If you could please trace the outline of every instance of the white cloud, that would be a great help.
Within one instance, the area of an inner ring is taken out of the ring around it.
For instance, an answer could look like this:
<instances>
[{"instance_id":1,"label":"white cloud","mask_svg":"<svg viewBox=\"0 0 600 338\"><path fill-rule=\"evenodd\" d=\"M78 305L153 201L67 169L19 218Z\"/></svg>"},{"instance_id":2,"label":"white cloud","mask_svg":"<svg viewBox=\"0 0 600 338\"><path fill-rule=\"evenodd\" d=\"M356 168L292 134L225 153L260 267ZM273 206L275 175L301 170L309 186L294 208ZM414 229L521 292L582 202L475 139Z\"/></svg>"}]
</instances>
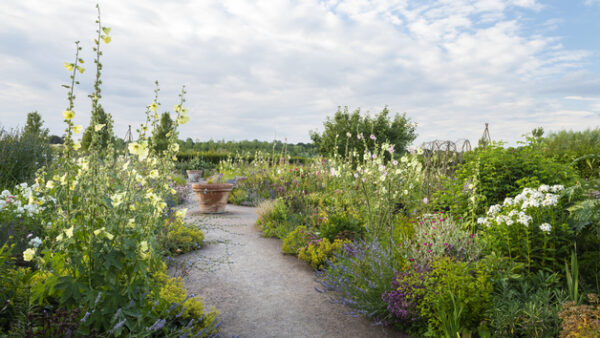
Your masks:
<instances>
[{"instance_id":1,"label":"white cloud","mask_svg":"<svg viewBox=\"0 0 600 338\"><path fill-rule=\"evenodd\" d=\"M192 122L182 128L181 136L202 139L270 139L274 133L295 142L308 140L308 130L320 128L326 116L334 113L339 104L374 112L388 105L392 111L405 112L419 123L419 141L441 138L454 139L467 137L474 141L480 136L484 122L489 121L494 135L512 141L534 127L579 124L583 129L598 120L595 101L584 107L571 107L567 96L589 96L579 91L581 74L582 61L591 56L589 52L567 50L556 37L526 34L510 11L540 11L544 8L535 0L451 0L429 1L388 0L270 1L160 1L128 2L105 0L102 4L103 22L112 28L113 42L104 48L104 107L115 116L117 135L124 136L128 124L142 122L144 107L151 102L154 79L161 81L163 107L171 107L175 102L181 84L186 84ZM72 59L73 40L82 40L87 67L92 68L91 40L93 36L95 9L92 3L66 1L12 0L0 3L0 33L0 58L0 113L2 124L9 126L24 123L24 113L38 109L55 134L62 129L60 113L65 105L66 95L59 85L69 79L61 64ZM77 101L79 124L89 120L87 93L91 90L94 70L88 69L83 78Z\"/></svg>"}]
</instances>

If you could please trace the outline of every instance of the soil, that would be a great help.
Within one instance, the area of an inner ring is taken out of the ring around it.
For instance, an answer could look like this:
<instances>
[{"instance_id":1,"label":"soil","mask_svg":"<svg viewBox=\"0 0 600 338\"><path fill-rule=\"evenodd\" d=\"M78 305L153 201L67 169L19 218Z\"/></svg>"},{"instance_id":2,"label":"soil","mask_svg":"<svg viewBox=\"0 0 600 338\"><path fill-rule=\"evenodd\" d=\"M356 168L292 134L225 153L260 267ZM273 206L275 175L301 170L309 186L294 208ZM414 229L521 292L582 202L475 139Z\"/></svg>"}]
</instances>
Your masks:
<instances>
[{"instance_id":1,"label":"soil","mask_svg":"<svg viewBox=\"0 0 600 338\"><path fill-rule=\"evenodd\" d=\"M201 296L207 309L214 305L220 313L220 331L222 337L397 337L401 334L375 325L366 319L349 315L351 309L334 302L329 294L317 292L321 287L310 267L293 256L286 256L281 253L282 240L263 238L255 224L257 217L254 208L228 205L225 213L217 215L200 215L194 196L190 196L183 208L188 208L187 221L198 225L205 233L205 246L199 250L177 257L170 267L170 274L183 276L188 292Z\"/></svg>"}]
</instances>

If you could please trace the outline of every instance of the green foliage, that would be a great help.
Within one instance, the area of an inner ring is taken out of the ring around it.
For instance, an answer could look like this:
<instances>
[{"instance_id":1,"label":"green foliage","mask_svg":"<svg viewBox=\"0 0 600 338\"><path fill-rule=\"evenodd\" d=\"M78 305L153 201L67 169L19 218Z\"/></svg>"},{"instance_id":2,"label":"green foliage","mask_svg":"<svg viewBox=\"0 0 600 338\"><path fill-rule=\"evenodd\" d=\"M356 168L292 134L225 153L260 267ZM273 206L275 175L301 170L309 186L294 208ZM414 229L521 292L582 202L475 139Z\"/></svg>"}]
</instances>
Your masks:
<instances>
[{"instance_id":1,"label":"green foliage","mask_svg":"<svg viewBox=\"0 0 600 338\"><path fill-rule=\"evenodd\" d=\"M335 239L333 242L328 240L326 237L322 239L314 239L309 241L307 245L301 248L298 252L298 258L310 264L313 269L323 269L327 260L335 261L334 254L339 254L344 244L352 243L348 240Z\"/></svg>"},{"instance_id":2,"label":"green foliage","mask_svg":"<svg viewBox=\"0 0 600 338\"><path fill-rule=\"evenodd\" d=\"M40 114L36 111L37 112L31 112L27 114L27 121L23 131L24 134L38 136L43 140L47 140L49 131L47 128L43 128L43 122L44 122L41 118Z\"/></svg>"},{"instance_id":3,"label":"green foliage","mask_svg":"<svg viewBox=\"0 0 600 338\"><path fill-rule=\"evenodd\" d=\"M275 203L270 204L268 209L264 211L261 217L258 218L259 225L265 237L270 237L285 238L289 232L294 228L290 225L289 218L288 208L282 199L278 199L273 202Z\"/></svg>"},{"instance_id":4,"label":"green foliage","mask_svg":"<svg viewBox=\"0 0 600 338\"><path fill-rule=\"evenodd\" d=\"M319 231L321 236L332 241L336 239L360 239L365 231L364 222L361 218L359 213L353 208L340 209L332 208L327 213L324 221L320 226Z\"/></svg>"},{"instance_id":5,"label":"green foliage","mask_svg":"<svg viewBox=\"0 0 600 338\"><path fill-rule=\"evenodd\" d=\"M387 106L378 114L373 117L367 116L361 116L359 108L350 114L346 106L343 111L339 108L332 118L328 118L324 123L324 130L322 134L315 132L311 132L311 138L318 150L320 154L330 156L338 154L345 157L350 153L354 151L359 154L363 154L367 149L373 151L377 140L388 143L394 146L397 153L401 154L405 153L407 148L416 137L415 127L406 116L397 114L391 120ZM372 140L371 135L377 138Z\"/></svg>"},{"instance_id":6,"label":"green foliage","mask_svg":"<svg viewBox=\"0 0 600 338\"><path fill-rule=\"evenodd\" d=\"M316 237L304 226L298 226L284 238L282 246L282 251L284 254L297 255L301 248L305 247L308 243L310 239Z\"/></svg>"},{"instance_id":7,"label":"green foliage","mask_svg":"<svg viewBox=\"0 0 600 338\"><path fill-rule=\"evenodd\" d=\"M441 257L431 262L431 271L427 273L424 282L424 288L419 290L424 293L418 306L421 316L427 320L429 325L428 334L439 337L444 331L442 317L448 324L449 316L458 316L454 320L453 328L461 327L459 331L474 332L485 318L484 312L491 306L493 288L489 273L484 266L480 266L476 264L458 261L448 257Z\"/></svg>"},{"instance_id":8,"label":"green foliage","mask_svg":"<svg viewBox=\"0 0 600 338\"><path fill-rule=\"evenodd\" d=\"M161 247L171 253L177 255L186 253L198 249L203 245L204 233L192 224L186 224L182 222L180 218L176 218L176 219L168 221L167 224L163 230L164 234L162 238L159 239Z\"/></svg>"},{"instance_id":9,"label":"green foliage","mask_svg":"<svg viewBox=\"0 0 600 338\"><path fill-rule=\"evenodd\" d=\"M505 337L558 337L560 321L558 317L564 297L560 289L559 279L556 274L551 274L540 271L535 274L523 276L514 273L517 269L512 268L504 262L494 270L494 284L493 306L488 309L487 314L490 319L490 329L492 336Z\"/></svg>"},{"instance_id":10,"label":"green foliage","mask_svg":"<svg viewBox=\"0 0 600 338\"><path fill-rule=\"evenodd\" d=\"M173 132L174 128L174 123L170 116L169 112L164 112L161 116L160 120L160 124L155 128L152 134L152 138L150 140L150 145L154 152L161 155L163 151L166 151L169 145L169 135Z\"/></svg>"},{"instance_id":11,"label":"green foliage","mask_svg":"<svg viewBox=\"0 0 600 338\"><path fill-rule=\"evenodd\" d=\"M600 158L596 157L586 157L586 155L600 155L600 128L594 129L587 129L583 131L562 130L558 132L552 133L543 139L542 144L546 156L550 157L557 161L567 164L573 163L578 172L581 177L600 177Z\"/></svg>"},{"instance_id":12,"label":"green foliage","mask_svg":"<svg viewBox=\"0 0 600 338\"><path fill-rule=\"evenodd\" d=\"M8 131L1 128L0 133L0 190L10 188L22 182L32 182L35 173L38 169L51 163L53 155L52 150L46 140L38 134L32 132L26 133L18 130Z\"/></svg>"},{"instance_id":13,"label":"green foliage","mask_svg":"<svg viewBox=\"0 0 600 338\"><path fill-rule=\"evenodd\" d=\"M112 128L112 119L111 115L106 113L101 105L98 105L97 108L92 110L92 114L89 126L86 129L82 137L81 144L82 148L85 150L89 149L93 141L98 149L106 149L109 143L114 143L115 139ZM100 130L96 132L95 127L101 125L105 126Z\"/></svg>"},{"instance_id":14,"label":"green foliage","mask_svg":"<svg viewBox=\"0 0 600 338\"><path fill-rule=\"evenodd\" d=\"M245 140L239 141L211 140L202 142L198 141L194 142L190 137L184 142L180 142L181 148L183 153L209 153L230 156L237 153L241 154L261 152L267 154L274 154L286 156L305 158L313 157L317 155L316 147L310 143L303 143L291 144L286 142L274 141Z\"/></svg>"},{"instance_id":15,"label":"green foliage","mask_svg":"<svg viewBox=\"0 0 600 338\"><path fill-rule=\"evenodd\" d=\"M12 248L5 244L0 249L0 335L7 332L22 322L25 315L28 309L29 295L28 285L32 274L28 269L15 267L14 259L11 255Z\"/></svg>"},{"instance_id":16,"label":"green foliage","mask_svg":"<svg viewBox=\"0 0 600 338\"><path fill-rule=\"evenodd\" d=\"M484 147L465 154L463 164L459 165L453 177L448 177L443 183L443 188L433 194L434 205L441 209L449 208L454 215L466 215L469 208L469 199L472 195L472 190L476 189L476 197L478 201L476 213L481 215L488 206L502 202L507 197L515 197L523 187L536 187L541 184L570 186L576 182L578 178L576 171L569 165L555 161L547 157L537 147L527 146L515 148L504 148L499 145ZM473 186L473 181L477 179L477 185Z\"/></svg>"}]
</instances>

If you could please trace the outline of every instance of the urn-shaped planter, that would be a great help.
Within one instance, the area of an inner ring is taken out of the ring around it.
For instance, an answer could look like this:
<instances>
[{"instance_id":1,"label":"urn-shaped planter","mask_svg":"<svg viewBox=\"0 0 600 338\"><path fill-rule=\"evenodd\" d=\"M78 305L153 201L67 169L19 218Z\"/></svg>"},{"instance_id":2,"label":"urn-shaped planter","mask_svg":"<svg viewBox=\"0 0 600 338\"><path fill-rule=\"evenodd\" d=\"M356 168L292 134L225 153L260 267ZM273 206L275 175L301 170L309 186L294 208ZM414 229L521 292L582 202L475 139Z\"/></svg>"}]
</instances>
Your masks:
<instances>
[{"instance_id":1,"label":"urn-shaped planter","mask_svg":"<svg viewBox=\"0 0 600 338\"><path fill-rule=\"evenodd\" d=\"M229 194L233 188L233 184L225 183L197 183L192 185L192 189L197 196L200 212L209 214L214 213L223 213L227 204Z\"/></svg>"},{"instance_id":2,"label":"urn-shaped planter","mask_svg":"<svg viewBox=\"0 0 600 338\"><path fill-rule=\"evenodd\" d=\"M190 181L193 182L197 182L202 178L203 170L186 170L187 175Z\"/></svg>"}]
</instances>

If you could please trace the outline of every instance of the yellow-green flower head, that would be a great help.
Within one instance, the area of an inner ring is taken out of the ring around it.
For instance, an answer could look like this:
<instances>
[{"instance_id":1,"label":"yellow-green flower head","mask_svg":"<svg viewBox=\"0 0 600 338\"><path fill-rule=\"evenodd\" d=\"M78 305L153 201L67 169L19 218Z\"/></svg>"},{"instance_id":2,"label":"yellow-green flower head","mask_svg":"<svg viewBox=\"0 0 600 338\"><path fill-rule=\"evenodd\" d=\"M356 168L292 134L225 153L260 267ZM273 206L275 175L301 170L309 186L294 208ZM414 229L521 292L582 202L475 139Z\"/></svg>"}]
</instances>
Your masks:
<instances>
[{"instance_id":1,"label":"yellow-green flower head","mask_svg":"<svg viewBox=\"0 0 600 338\"><path fill-rule=\"evenodd\" d=\"M152 111L156 111L158 107L159 106L155 103L157 102L153 102L149 107L149 110Z\"/></svg>"},{"instance_id":2,"label":"yellow-green flower head","mask_svg":"<svg viewBox=\"0 0 600 338\"><path fill-rule=\"evenodd\" d=\"M74 126L73 127L73 132L77 134L81 133L83 128L81 125L76 125Z\"/></svg>"},{"instance_id":3,"label":"yellow-green flower head","mask_svg":"<svg viewBox=\"0 0 600 338\"><path fill-rule=\"evenodd\" d=\"M27 248L23 253L23 257L24 261L31 261L35 256L36 250L32 248Z\"/></svg>"},{"instance_id":4,"label":"yellow-green flower head","mask_svg":"<svg viewBox=\"0 0 600 338\"><path fill-rule=\"evenodd\" d=\"M177 118L177 123L180 125L187 123L190 119L188 115L186 114L182 114L181 116Z\"/></svg>"},{"instance_id":5,"label":"yellow-green flower head","mask_svg":"<svg viewBox=\"0 0 600 338\"><path fill-rule=\"evenodd\" d=\"M133 142L128 145L129 152L132 154L136 155L141 159L145 159L148 155L149 151L147 147L144 143Z\"/></svg>"},{"instance_id":6,"label":"yellow-green flower head","mask_svg":"<svg viewBox=\"0 0 600 338\"><path fill-rule=\"evenodd\" d=\"M63 112L63 115L66 120L71 120L75 115L75 113L74 112L70 110L67 110Z\"/></svg>"},{"instance_id":7,"label":"yellow-green flower head","mask_svg":"<svg viewBox=\"0 0 600 338\"><path fill-rule=\"evenodd\" d=\"M94 130L97 132L101 130L102 130L103 126L104 128L106 124L97 124L94 126Z\"/></svg>"},{"instance_id":8,"label":"yellow-green flower head","mask_svg":"<svg viewBox=\"0 0 600 338\"><path fill-rule=\"evenodd\" d=\"M46 182L46 187L47 189L51 189L54 188L55 185L53 181L51 180L50 180Z\"/></svg>"},{"instance_id":9,"label":"yellow-green flower head","mask_svg":"<svg viewBox=\"0 0 600 338\"><path fill-rule=\"evenodd\" d=\"M170 147L172 151L177 152L178 152L180 148L179 145L180 144L175 143L170 146Z\"/></svg>"},{"instance_id":10,"label":"yellow-green flower head","mask_svg":"<svg viewBox=\"0 0 600 338\"><path fill-rule=\"evenodd\" d=\"M70 63L66 62L64 62L64 66L68 71L72 71L74 69L74 65Z\"/></svg>"},{"instance_id":11,"label":"yellow-green flower head","mask_svg":"<svg viewBox=\"0 0 600 338\"><path fill-rule=\"evenodd\" d=\"M65 230L65 233L69 239L70 238L73 236L73 232L74 228L72 225L70 228Z\"/></svg>"},{"instance_id":12,"label":"yellow-green flower head","mask_svg":"<svg viewBox=\"0 0 600 338\"><path fill-rule=\"evenodd\" d=\"M80 149L81 147L81 143L77 141L73 143L73 149L76 150Z\"/></svg>"},{"instance_id":13,"label":"yellow-green flower head","mask_svg":"<svg viewBox=\"0 0 600 338\"><path fill-rule=\"evenodd\" d=\"M175 112L181 112L182 110L182 106L179 104L178 104L173 107L173 108Z\"/></svg>"}]
</instances>

